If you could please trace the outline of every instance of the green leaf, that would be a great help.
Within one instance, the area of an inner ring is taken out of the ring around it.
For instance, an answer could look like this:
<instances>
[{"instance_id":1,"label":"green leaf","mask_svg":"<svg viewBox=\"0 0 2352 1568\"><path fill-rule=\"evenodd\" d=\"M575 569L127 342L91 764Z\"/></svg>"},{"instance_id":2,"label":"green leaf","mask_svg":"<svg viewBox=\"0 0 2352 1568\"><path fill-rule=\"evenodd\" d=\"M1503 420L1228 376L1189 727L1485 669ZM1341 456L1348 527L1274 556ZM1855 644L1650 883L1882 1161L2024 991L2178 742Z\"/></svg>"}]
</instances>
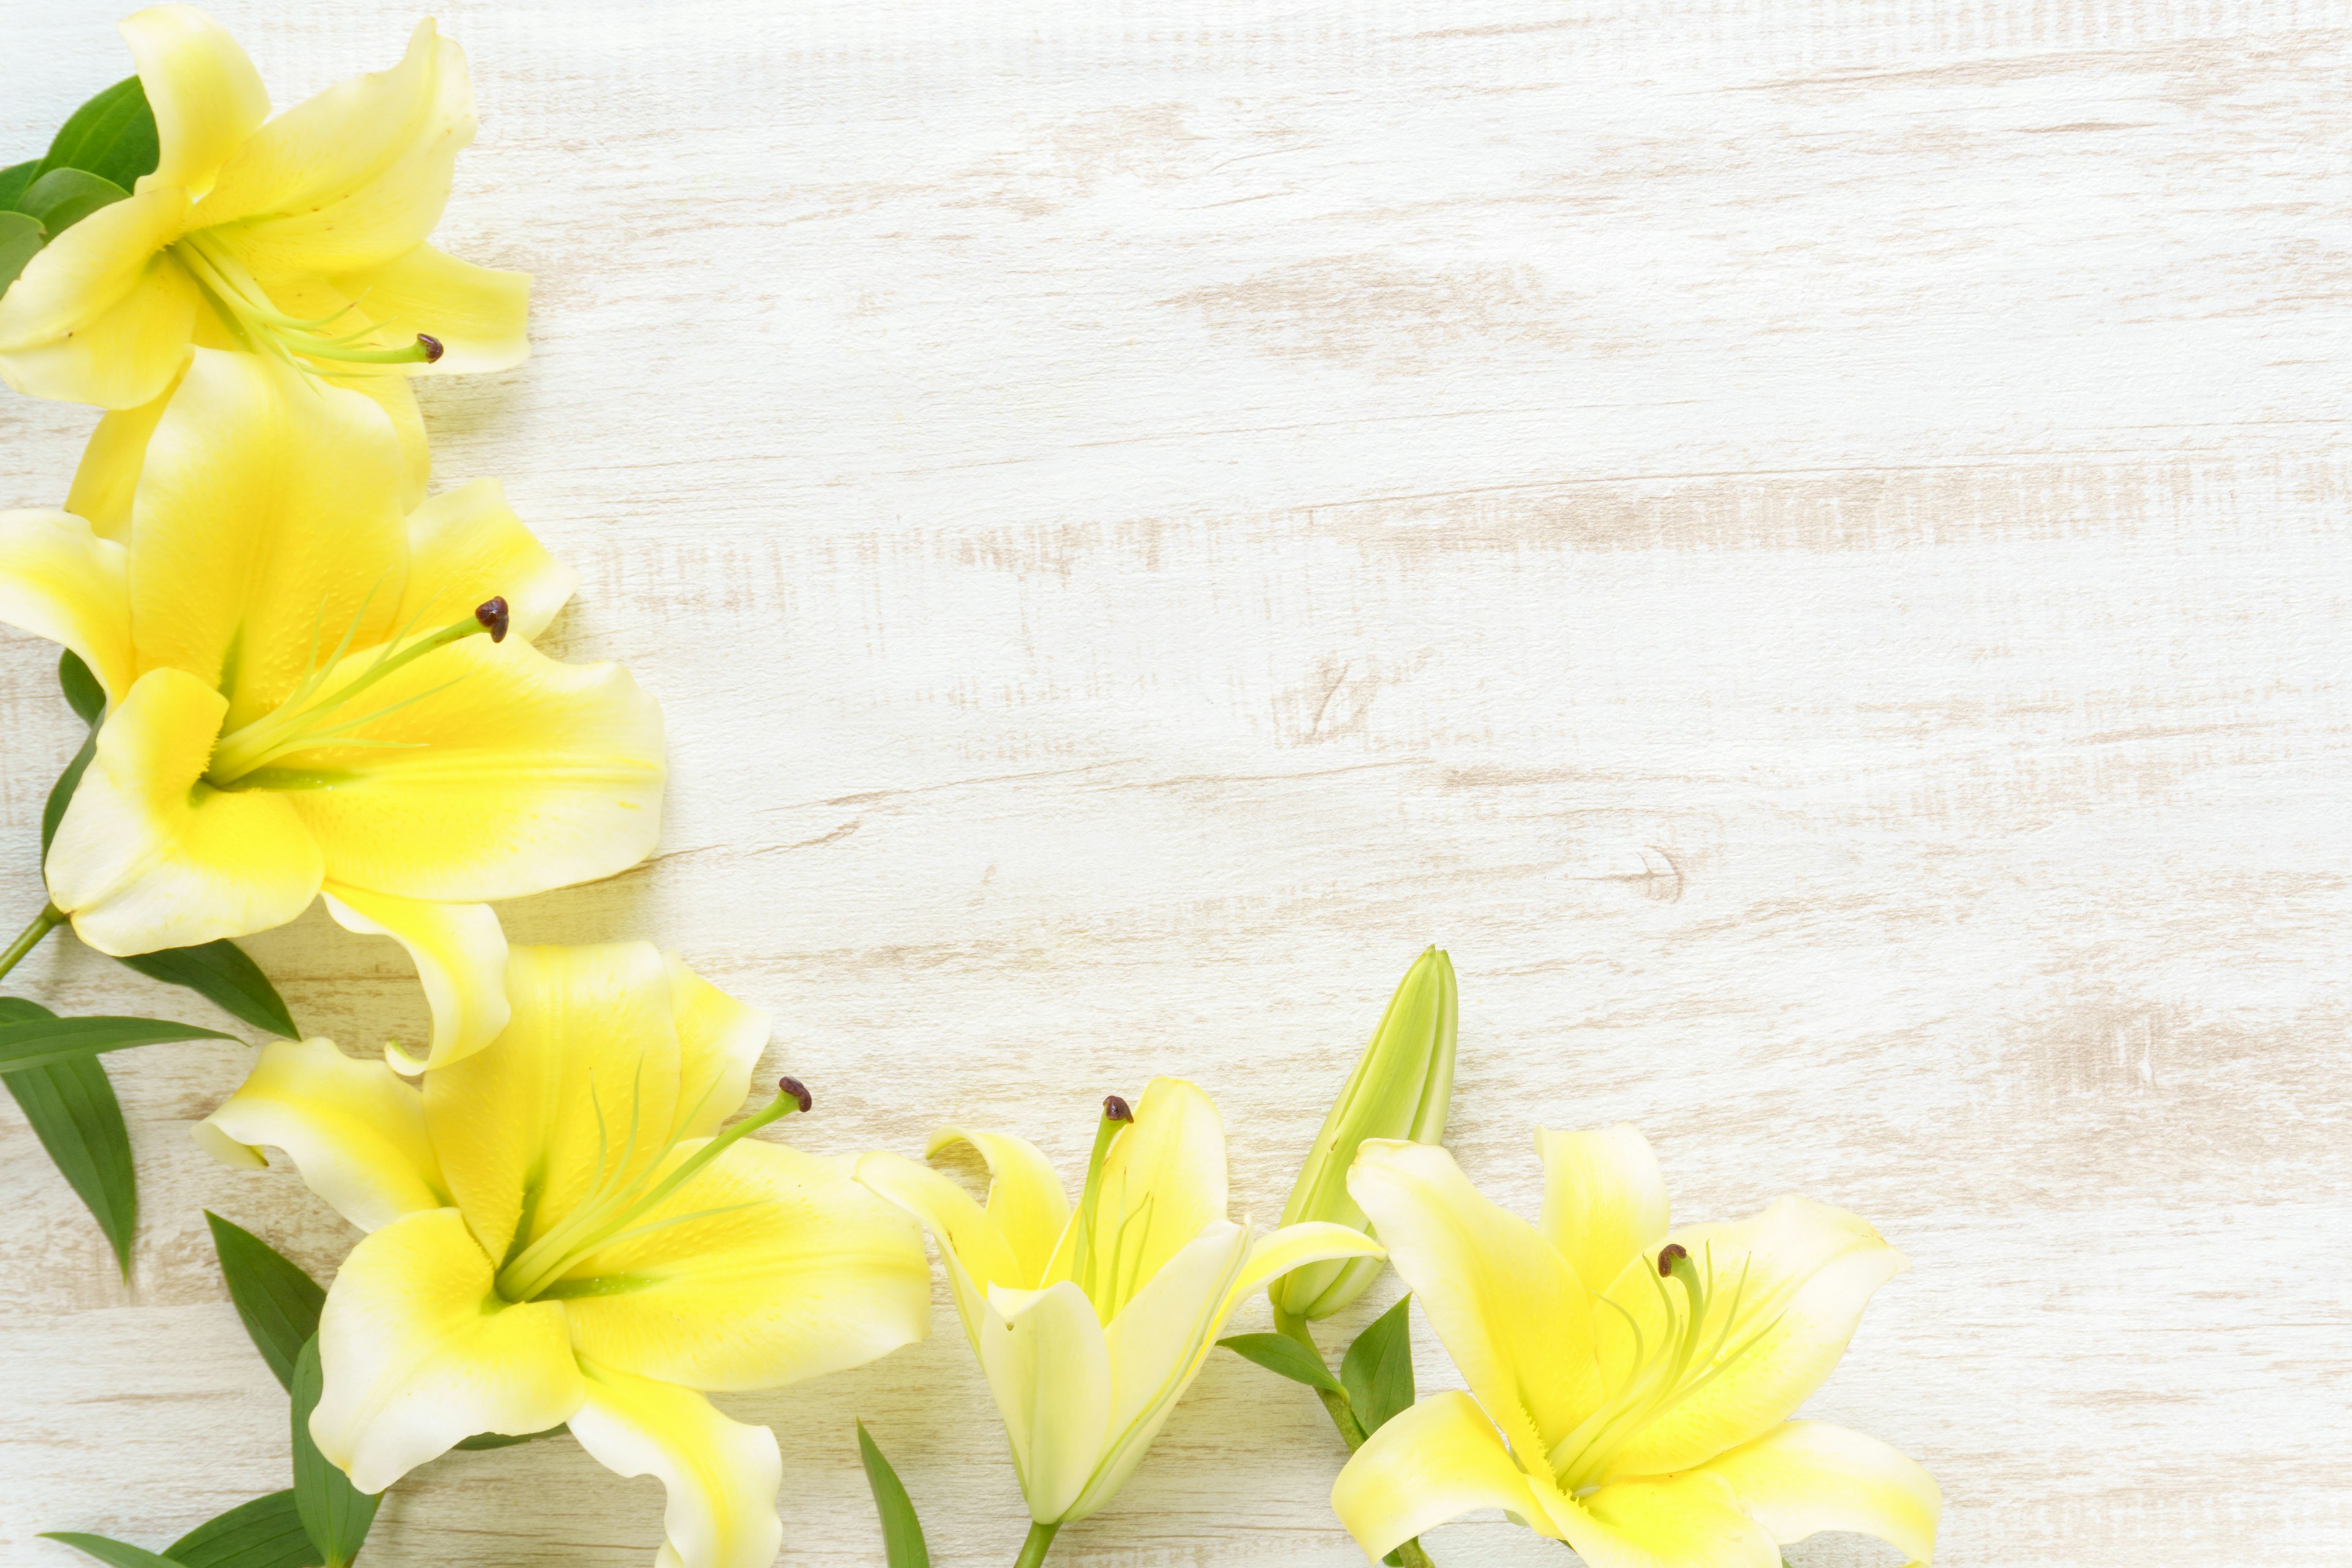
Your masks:
<instances>
[{"instance_id":1,"label":"green leaf","mask_svg":"<svg viewBox=\"0 0 2352 1568\"><path fill-rule=\"evenodd\" d=\"M78 1532L43 1532L42 1538L63 1542L113 1568L183 1568L171 1560L142 1549L100 1536Z\"/></svg>"},{"instance_id":2,"label":"green leaf","mask_svg":"<svg viewBox=\"0 0 2352 1568\"><path fill-rule=\"evenodd\" d=\"M40 169L40 159L34 159L0 169L0 210L14 210L16 199L30 184Z\"/></svg>"},{"instance_id":3,"label":"green leaf","mask_svg":"<svg viewBox=\"0 0 2352 1568\"><path fill-rule=\"evenodd\" d=\"M310 1417L318 1402L322 1380L315 1334L301 1346L291 1389L291 1428L296 1502L301 1521L317 1552L324 1555L323 1568L347 1568L365 1541L382 1495L362 1493L352 1487L347 1477L318 1450L310 1433Z\"/></svg>"},{"instance_id":4,"label":"green leaf","mask_svg":"<svg viewBox=\"0 0 2352 1568\"><path fill-rule=\"evenodd\" d=\"M1390 1419L1413 1404L1416 1396L1412 1360L1408 1295L1365 1329L1343 1358L1341 1379L1352 1407L1368 1437Z\"/></svg>"},{"instance_id":5,"label":"green leaf","mask_svg":"<svg viewBox=\"0 0 2352 1568\"><path fill-rule=\"evenodd\" d=\"M247 1501L199 1526L166 1549L164 1556L182 1568L308 1568L318 1555L302 1523L292 1489L287 1489Z\"/></svg>"},{"instance_id":6,"label":"green leaf","mask_svg":"<svg viewBox=\"0 0 2352 1568\"><path fill-rule=\"evenodd\" d=\"M325 1293L304 1270L250 1232L207 1210L205 1215L232 1300L253 1342L282 1386L293 1392L297 1365L304 1344L315 1336Z\"/></svg>"},{"instance_id":7,"label":"green leaf","mask_svg":"<svg viewBox=\"0 0 2352 1568\"><path fill-rule=\"evenodd\" d=\"M566 1432L569 1426L560 1425L539 1432L522 1435L483 1433L461 1440L453 1446L457 1448L470 1451L490 1450L530 1442Z\"/></svg>"},{"instance_id":8,"label":"green leaf","mask_svg":"<svg viewBox=\"0 0 2352 1568\"><path fill-rule=\"evenodd\" d=\"M134 75L109 87L82 104L58 132L34 178L65 166L80 169L106 179L129 192L140 177L157 169L160 150L155 121L140 79Z\"/></svg>"},{"instance_id":9,"label":"green leaf","mask_svg":"<svg viewBox=\"0 0 2352 1568\"><path fill-rule=\"evenodd\" d=\"M135 1176L127 1131L117 1099L99 1058L83 1053L43 1067L1 1075L0 1079L36 1132L57 1169L86 1205L106 1236L126 1279L137 1211ZM0 1003L33 1006L18 998L0 998Z\"/></svg>"},{"instance_id":10,"label":"green leaf","mask_svg":"<svg viewBox=\"0 0 2352 1568\"><path fill-rule=\"evenodd\" d=\"M103 685L80 658L70 649L64 649L59 658L58 675L61 689L71 709L86 724L96 727L103 716L107 697Z\"/></svg>"},{"instance_id":11,"label":"green leaf","mask_svg":"<svg viewBox=\"0 0 2352 1568\"><path fill-rule=\"evenodd\" d=\"M1305 1385L1333 1394L1344 1392L1341 1383L1333 1377L1319 1357L1292 1338L1279 1333L1254 1333L1224 1338L1216 1342L1263 1367Z\"/></svg>"},{"instance_id":12,"label":"green leaf","mask_svg":"<svg viewBox=\"0 0 2352 1568\"><path fill-rule=\"evenodd\" d=\"M52 786L44 807L41 829L41 844L44 861L51 843L81 779L94 756L97 731L93 729L85 738L79 749Z\"/></svg>"},{"instance_id":13,"label":"green leaf","mask_svg":"<svg viewBox=\"0 0 2352 1568\"><path fill-rule=\"evenodd\" d=\"M222 939L208 943L119 958L121 963L146 976L193 990L244 1023L291 1040L301 1036L281 997L249 956L229 941Z\"/></svg>"},{"instance_id":14,"label":"green leaf","mask_svg":"<svg viewBox=\"0 0 2352 1568\"><path fill-rule=\"evenodd\" d=\"M11 1073L59 1061L81 1054L188 1039L236 1040L236 1037L196 1026L166 1021L119 1016L66 1017L0 1021L0 1073Z\"/></svg>"},{"instance_id":15,"label":"green leaf","mask_svg":"<svg viewBox=\"0 0 2352 1568\"><path fill-rule=\"evenodd\" d=\"M880 1521L885 1545L887 1568L930 1568L928 1549L914 1506L897 1475L860 1420L856 1426L861 1458Z\"/></svg>"},{"instance_id":16,"label":"green leaf","mask_svg":"<svg viewBox=\"0 0 2352 1568\"><path fill-rule=\"evenodd\" d=\"M0 211L0 293L5 291L46 243L46 234L38 221L20 213Z\"/></svg>"},{"instance_id":17,"label":"green leaf","mask_svg":"<svg viewBox=\"0 0 2352 1568\"><path fill-rule=\"evenodd\" d=\"M39 221L52 239L98 209L127 198L130 193L108 179L79 168L60 167L41 175L17 198L16 210Z\"/></svg>"}]
</instances>

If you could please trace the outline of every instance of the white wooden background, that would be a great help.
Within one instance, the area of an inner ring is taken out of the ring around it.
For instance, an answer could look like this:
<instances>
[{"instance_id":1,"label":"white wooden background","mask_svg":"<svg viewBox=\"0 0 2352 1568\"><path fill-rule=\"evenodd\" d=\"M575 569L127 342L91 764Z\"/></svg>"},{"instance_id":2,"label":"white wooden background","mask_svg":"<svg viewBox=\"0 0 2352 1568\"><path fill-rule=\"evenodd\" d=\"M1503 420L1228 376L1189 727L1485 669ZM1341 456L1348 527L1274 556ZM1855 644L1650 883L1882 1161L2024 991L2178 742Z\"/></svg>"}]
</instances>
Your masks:
<instances>
[{"instance_id":1,"label":"white wooden background","mask_svg":"<svg viewBox=\"0 0 2352 1568\"><path fill-rule=\"evenodd\" d=\"M1948 1564L2337 1564L2352 1557L2348 929L2352 300L2352 4L2342 0L1471 0L1360 6L1080 0L1066 5L466 2L441 13L472 57L483 125L443 233L457 254L536 273L535 359L510 374L430 385L439 483L491 474L585 580L559 646L626 661L667 706L675 769L663 854L614 882L508 907L521 940L658 939L783 1021L776 1058L815 1087L812 1145L912 1151L949 1116L1008 1126L1076 1161L1097 1096L1180 1071L1224 1107L1239 1206L1268 1222L1335 1082L1420 943L1448 943L1465 985L1454 1148L1475 1180L1533 1211L1529 1127L1637 1120L1661 1147L1685 1216L1734 1216L1790 1188L1860 1210L1913 1257L1811 1409L1898 1442L1943 1482ZM184 1135L241 1075L247 1049L189 1044L115 1058L147 1194L130 1287L12 1110L0 1110L0 1559L49 1568L80 1561L35 1531L94 1528L152 1545L285 1479L284 1403L225 1301L198 1210L211 1205L328 1274L353 1237L289 1175L215 1170ZM879 1563L850 1422L863 1415L900 1466L945 1566L1009 1562L1024 1517L982 1385L949 1317L929 1343L818 1385L724 1402L781 1433L793 1564ZM1056 1564L1359 1563L1325 1502L1340 1451L1306 1394L1220 1357L1115 1509L1064 1535ZM394 1491L367 1553L377 1566L646 1564L660 1501L560 1442L446 1458ZM312 917L252 944L305 1021L353 1045L422 1030L420 999L395 954ZM43 645L0 644L0 913L32 912L38 805L73 739ZM128 69L106 5L15 0L0 151L29 156L76 101ZM395 58L415 13L377 0L224 1L280 103ZM0 505L60 499L89 412L0 400ZM66 1008L203 1010L59 940L18 972L29 994ZM1558 1562L1559 1550L1495 1521L1432 1535L1450 1568ZM1859 1537L1795 1549L1802 1568L1884 1563Z\"/></svg>"}]
</instances>

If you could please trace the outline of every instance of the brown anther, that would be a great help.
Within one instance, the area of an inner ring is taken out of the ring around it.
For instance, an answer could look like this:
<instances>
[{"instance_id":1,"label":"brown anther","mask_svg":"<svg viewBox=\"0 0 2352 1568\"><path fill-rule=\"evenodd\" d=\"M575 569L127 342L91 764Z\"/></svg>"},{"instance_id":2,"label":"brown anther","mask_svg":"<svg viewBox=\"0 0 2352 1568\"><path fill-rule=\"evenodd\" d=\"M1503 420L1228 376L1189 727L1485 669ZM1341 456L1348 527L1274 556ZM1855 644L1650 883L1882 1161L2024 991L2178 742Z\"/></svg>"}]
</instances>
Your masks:
<instances>
[{"instance_id":1,"label":"brown anther","mask_svg":"<svg viewBox=\"0 0 2352 1568\"><path fill-rule=\"evenodd\" d=\"M507 601L501 596L495 596L478 606L474 614L477 620L489 630L494 643L501 642L508 632L509 625L509 608Z\"/></svg>"},{"instance_id":2,"label":"brown anther","mask_svg":"<svg viewBox=\"0 0 2352 1568\"><path fill-rule=\"evenodd\" d=\"M1114 1094L1106 1097L1103 1107L1104 1119L1113 1121L1129 1122L1133 1121L1133 1112L1129 1105L1123 1098Z\"/></svg>"},{"instance_id":3,"label":"brown anther","mask_svg":"<svg viewBox=\"0 0 2352 1568\"><path fill-rule=\"evenodd\" d=\"M1674 1264L1687 1259L1689 1256L1686 1248L1680 1244L1668 1244L1658 1254L1658 1267L1661 1277L1672 1277Z\"/></svg>"},{"instance_id":4,"label":"brown anther","mask_svg":"<svg viewBox=\"0 0 2352 1568\"><path fill-rule=\"evenodd\" d=\"M438 340L425 333L417 333L416 338L417 344L424 352L425 363L436 363L446 353L445 345Z\"/></svg>"},{"instance_id":5,"label":"brown anther","mask_svg":"<svg viewBox=\"0 0 2352 1568\"><path fill-rule=\"evenodd\" d=\"M798 1110L803 1113L808 1112L813 1103L813 1098L810 1092L801 1081L794 1078L787 1076L779 1079L779 1089L781 1094L790 1097L797 1102Z\"/></svg>"}]
</instances>

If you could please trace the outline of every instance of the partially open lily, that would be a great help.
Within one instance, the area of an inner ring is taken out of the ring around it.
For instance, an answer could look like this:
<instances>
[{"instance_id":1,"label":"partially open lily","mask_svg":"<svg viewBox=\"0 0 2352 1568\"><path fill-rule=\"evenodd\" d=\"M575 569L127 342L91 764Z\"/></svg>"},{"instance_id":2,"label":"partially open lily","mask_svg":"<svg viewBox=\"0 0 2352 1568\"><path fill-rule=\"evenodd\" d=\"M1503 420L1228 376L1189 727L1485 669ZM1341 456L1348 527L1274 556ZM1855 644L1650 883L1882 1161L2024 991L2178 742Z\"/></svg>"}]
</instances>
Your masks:
<instances>
[{"instance_id":1,"label":"partially open lily","mask_svg":"<svg viewBox=\"0 0 2352 1568\"><path fill-rule=\"evenodd\" d=\"M938 1241L962 1322L1005 1422L1017 1474L1034 1519L1045 1535L1109 1503L1143 1458L1235 1307L1266 1280L1307 1262L1377 1254L1378 1246L1360 1232L1325 1222L1291 1226L1262 1237L1228 1219L1224 1141L1215 1107L1200 1089L1178 1079L1154 1079L1132 1111L1115 1099L1107 1105L1079 1204L1075 1210L1043 1153L1011 1134L945 1127L930 1139L929 1152L967 1142L984 1158L992 1175L985 1211L948 1176L894 1154L867 1154L857 1163L860 1180L917 1215Z\"/></svg>"},{"instance_id":2,"label":"partially open lily","mask_svg":"<svg viewBox=\"0 0 2352 1568\"><path fill-rule=\"evenodd\" d=\"M1478 1194L1445 1150L1392 1140L1365 1142L1349 1184L1470 1388L1427 1397L1376 1431L1340 1473L1333 1508L1370 1557L1465 1513L1490 1506L1573 1548L1591 1568L1780 1568L1780 1545L1827 1529L1873 1533L1927 1564L1939 1513L1939 1490L1919 1466L1877 1439L1824 1423L1787 1419L1836 1364L1874 1289L1906 1266L1903 1258L1855 1216L1791 1195L1745 1222L1669 1228L1664 1181L1648 1142L1630 1126L1600 1131L1538 1133L1548 1180L1540 1225L1531 1226Z\"/></svg>"},{"instance_id":3,"label":"partially open lily","mask_svg":"<svg viewBox=\"0 0 2352 1568\"><path fill-rule=\"evenodd\" d=\"M446 1063L482 1046L505 1023L504 942L488 902L608 876L640 861L656 841L666 768L659 710L618 666L559 664L530 646L574 584L485 481L433 497L404 519L394 499L395 444L378 407L253 356L200 349L156 428L125 528L109 538L68 512L0 512L0 619L68 646L94 671L110 702L89 764L46 862L51 900L91 946L119 956L255 932L291 921L320 895L346 927L396 937L419 964L435 1016L429 1062Z\"/></svg>"},{"instance_id":4,"label":"partially open lily","mask_svg":"<svg viewBox=\"0 0 2352 1568\"><path fill-rule=\"evenodd\" d=\"M772 1433L721 1416L702 1393L771 1388L869 1361L927 1332L929 1274L916 1226L855 1181L847 1158L814 1156L746 1135L809 1104L792 1079L764 1109L724 1130L770 1033L768 1015L736 1002L646 943L514 949L507 970L513 1019L488 1047L411 1086L377 1061L348 1058L328 1039L268 1046L247 1082L197 1131L226 1159L250 1162L257 1143L285 1150L313 1190L367 1234L337 1271L318 1331L324 1386L310 1428L321 1452L373 1493L475 1433L535 1434L566 1423L591 1455L623 1476L658 1475L669 1495L660 1568L770 1568L778 1549L779 1451Z\"/></svg>"}]
</instances>

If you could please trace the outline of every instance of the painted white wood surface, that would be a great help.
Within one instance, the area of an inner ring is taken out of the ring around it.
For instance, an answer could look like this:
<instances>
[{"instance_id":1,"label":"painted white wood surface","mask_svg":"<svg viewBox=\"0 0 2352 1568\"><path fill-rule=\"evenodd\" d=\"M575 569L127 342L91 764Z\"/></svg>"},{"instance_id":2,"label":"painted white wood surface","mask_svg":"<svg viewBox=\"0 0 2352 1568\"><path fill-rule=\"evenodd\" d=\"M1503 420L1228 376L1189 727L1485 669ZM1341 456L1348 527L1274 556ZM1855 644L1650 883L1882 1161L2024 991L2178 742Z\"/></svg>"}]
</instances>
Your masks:
<instances>
[{"instance_id":1,"label":"painted white wood surface","mask_svg":"<svg viewBox=\"0 0 2352 1568\"><path fill-rule=\"evenodd\" d=\"M944 1118L999 1122L1078 1159L1095 1097L1171 1070L1204 1083L1227 1114L1238 1205L1268 1221L1338 1077L1418 944L1447 942L1465 984L1455 1148L1475 1180L1532 1209L1531 1125L1639 1121L1663 1149L1683 1215L1734 1216L1790 1188L1860 1210L1913 1257L1811 1409L1898 1442L1944 1483L1947 1563L2323 1565L2351 1559L2347 918L2347 323L2352 323L2352 4L2181 0L1224 5L503 4L440 12L472 57L483 124L443 234L458 254L536 273L536 358L511 374L430 386L438 483L491 474L585 580L559 648L625 660L667 705L676 769L663 855L627 877L508 908L520 939L656 938L783 1020L775 1058L816 1088L812 1145L911 1151ZM36 1531L90 1528L152 1544L284 1479L283 1402L225 1302L198 1209L210 1205L329 1273L352 1235L289 1175L215 1170L184 1133L239 1078L247 1049L184 1045L117 1058L147 1205L130 1287L12 1110L0 1130L0 1560L79 1562ZM849 1424L863 1415L898 1462L945 1565L1009 1562L1024 1518L984 1390L949 1317L929 1343L817 1385L724 1402L782 1435L792 1563L879 1563ZM1057 1564L1357 1563L1326 1507L1339 1450L1305 1394L1220 1357L1118 1507L1064 1536ZM393 1494L367 1554L375 1565L645 1564L658 1539L659 1496L556 1442L439 1462ZM420 1031L421 1003L394 952L310 919L252 943L307 1023L353 1045ZM38 805L70 742L45 646L0 640L0 893L31 912ZM124 65L108 6L17 0L0 132L16 157ZM415 14L376 0L220 5L284 102L394 57ZM60 499L88 411L0 401L0 505ZM167 1005L155 990L61 940L18 972L31 994L71 1010ZM1559 1562L1560 1551L1496 1521L1430 1537L1452 1567ZM1804 1568L1883 1563L1867 1542L1823 1538L1790 1553Z\"/></svg>"}]
</instances>

